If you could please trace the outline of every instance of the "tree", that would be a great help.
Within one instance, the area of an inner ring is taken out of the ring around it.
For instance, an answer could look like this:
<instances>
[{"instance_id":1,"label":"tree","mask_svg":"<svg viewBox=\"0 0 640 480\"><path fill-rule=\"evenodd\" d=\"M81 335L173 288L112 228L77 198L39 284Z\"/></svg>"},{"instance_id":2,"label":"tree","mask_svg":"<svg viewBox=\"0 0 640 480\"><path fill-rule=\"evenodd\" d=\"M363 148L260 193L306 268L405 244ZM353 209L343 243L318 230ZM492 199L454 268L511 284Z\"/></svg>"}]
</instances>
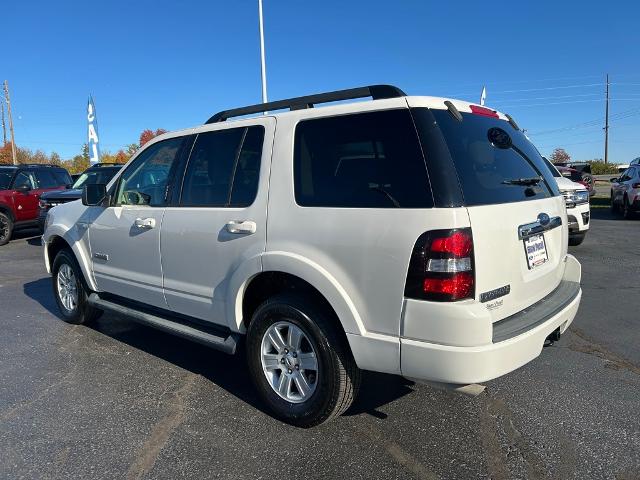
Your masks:
<instances>
[{"instance_id":1,"label":"tree","mask_svg":"<svg viewBox=\"0 0 640 480\"><path fill-rule=\"evenodd\" d=\"M140 138L140 142L139 140L140 147L144 146L147 142L156 137L167 132L167 130L162 129L158 129L154 132L155 131L148 129L146 129L141 133Z\"/></svg>"},{"instance_id":2,"label":"tree","mask_svg":"<svg viewBox=\"0 0 640 480\"><path fill-rule=\"evenodd\" d=\"M0 147L0 164L12 164L12 155L11 142L7 142L3 147Z\"/></svg>"},{"instance_id":3,"label":"tree","mask_svg":"<svg viewBox=\"0 0 640 480\"><path fill-rule=\"evenodd\" d=\"M553 152L550 157L551 162L555 164L556 163L567 163L569 162L571 158L569 154L567 153L565 149L561 148L556 148Z\"/></svg>"},{"instance_id":4,"label":"tree","mask_svg":"<svg viewBox=\"0 0 640 480\"><path fill-rule=\"evenodd\" d=\"M62 164L62 162L61 158L59 154L55 152L52 152L50 156L50 163L54 165L61 166Z\"/></svg>"},{"instance_id":5,"label":"tree","mask_svg":"<svg viewBox=\"0 0 640 480\"><path fill-rule=\"evenodd\" d=\"M135 143L134 143L127 146L126 152L129 156L130 157L134 155L137 151L139 149L139 145Z\"/></svg>"}]
</instances>

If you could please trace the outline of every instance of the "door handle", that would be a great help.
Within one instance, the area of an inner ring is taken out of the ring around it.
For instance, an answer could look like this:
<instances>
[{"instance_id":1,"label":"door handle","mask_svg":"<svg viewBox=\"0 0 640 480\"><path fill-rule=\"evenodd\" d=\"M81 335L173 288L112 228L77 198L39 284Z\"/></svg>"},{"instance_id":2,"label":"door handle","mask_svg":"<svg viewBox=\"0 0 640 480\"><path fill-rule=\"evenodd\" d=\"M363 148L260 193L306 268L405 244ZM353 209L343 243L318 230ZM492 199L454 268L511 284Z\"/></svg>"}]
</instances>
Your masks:
<instances>
[{"instance_id":1,"label":"door handle","mask_svg":"<svg viewBox=\"0 0 640 480\"><path fill-rule=\"evenodd\" d=\"M255 222L251 221L229 221L225 226L226 230L230 233L235 234L252 234L256 232L257 227Z\"/></svg>"},{"instance_id":2,"label":"door handle","mask_svg":"<svg viewBox=\"0 0 640 480\"><path fill-rule=\"evenodd\" d=\"M137 218L134 223L134 224L137 228L144 229L151 229L155 227L156 222L154 218L148 218L140 219L142 218Z\"/></svg>"}]
</instances>

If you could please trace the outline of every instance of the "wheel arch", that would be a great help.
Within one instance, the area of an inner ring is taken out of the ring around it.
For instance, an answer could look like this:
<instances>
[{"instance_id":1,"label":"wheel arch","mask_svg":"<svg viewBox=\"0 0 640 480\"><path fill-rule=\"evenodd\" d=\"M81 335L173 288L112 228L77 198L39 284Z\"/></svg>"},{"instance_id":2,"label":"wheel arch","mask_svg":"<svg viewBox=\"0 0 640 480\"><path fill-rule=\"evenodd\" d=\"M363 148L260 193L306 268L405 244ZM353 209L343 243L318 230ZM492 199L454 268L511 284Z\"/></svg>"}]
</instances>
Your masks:
<instances>
[{"instance_id":1,"label":"wheel arch","mask_svg":"<svg viewBox=\"0 0 640 480\"><path fill-rule=\"evenodd\" d=\"M56 256L60 250L67 249L72 252L82 272L85 283L90 290L97 290L92 274L89 262L90 254L83 249L80 242L69 241L68 235L58 233L48 234L46 241L44 241L44 246L45 266L50 274Z\"/></svg>"},{"instance_id":2,"label":"wheel arch","mask_svg":"<svg viewBox=\"0 0 640 480\"><path fill-rule=\"evenodd\" d=\"M10 207L10 206L4 203L0 203L0 212L5 214L9 216L10 220L15 223L15 217L13 211Z\"/></svg>"},{"instance_id":3,"label":"wheel arch","mask_svg":"<svg viewBox=\"0 0 640 480\"><path fill-rule=\"evenodd\" d=\"M262 269L246 279L239 287L232 300L227 304L228 308L227 314L233 323L230 327L234 330L244 333L253 312L262 301L272 295L292 290L314 297L318 302L323 303L332 310L344 333L362 335L366 333L362 320L352 301L347 294L345 290L333 276L319 265L312 262L298 255L284 252L264 253L262 259Z\"/></svg>"}]
</instances>

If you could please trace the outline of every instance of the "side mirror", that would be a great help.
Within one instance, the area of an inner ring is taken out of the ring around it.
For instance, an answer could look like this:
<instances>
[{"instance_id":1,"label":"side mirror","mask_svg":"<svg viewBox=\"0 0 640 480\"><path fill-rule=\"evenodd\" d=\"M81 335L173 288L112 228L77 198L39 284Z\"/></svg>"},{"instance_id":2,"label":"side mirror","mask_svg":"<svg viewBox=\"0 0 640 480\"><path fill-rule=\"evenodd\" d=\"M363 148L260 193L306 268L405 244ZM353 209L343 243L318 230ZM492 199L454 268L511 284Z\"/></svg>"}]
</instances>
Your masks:
<instances>
[{"instance_id":1,"label":"side mirror","mask_svg":"<svg viewBox=\"0 0 640 480\"><path fill-rule=\"evenodd\" d=\"M84 186L82 194L82 201L83 205L88 206L98 206L102 204L107 195L106 188L106 184L88 184Z\"/></svg>"},{"instance_id":2,"label":"side mirror","mask_svg":"<svg viewBox=\"0 0 640 480\"><path fill-rule=\"evenodd\" d=\"M618 178L611 178L610 181L612 183L614 183L618 181Z\"/></svg>"},{"instance_id":3,"label":"side mirror","mask_svg":"<svg viewBox=\"0 0 640 480\"><path fill-rule=\"evenodd\" d=\"M15 190L24 194L27 194L32 189L27 185L21 185L17 187L16 186Z\"/></svg>"}]
</instances>

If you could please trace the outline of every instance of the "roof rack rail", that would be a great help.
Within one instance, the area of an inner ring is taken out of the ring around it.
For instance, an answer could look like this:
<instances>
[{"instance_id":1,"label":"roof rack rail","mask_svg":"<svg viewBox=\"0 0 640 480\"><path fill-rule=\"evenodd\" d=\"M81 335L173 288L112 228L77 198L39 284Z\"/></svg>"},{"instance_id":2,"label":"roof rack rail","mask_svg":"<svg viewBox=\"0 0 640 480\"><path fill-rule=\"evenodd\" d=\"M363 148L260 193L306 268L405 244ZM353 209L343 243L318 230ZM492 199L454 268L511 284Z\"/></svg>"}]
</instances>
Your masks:
<instances>
[{"instance_id":1,"label":"roof rack rail","mask_svg":"<svg viewBox=\"0 0 640 480\"><path fill-rule=\"evenodd\" d=\"M208 119L205 124L222 122L230 118L275 110L285 109L296 110L309 108L313 108L315 104L369 97L374 100L381 99L403 97L407 95L400 88L390 85L373 85L304 96L253 105L222 111L217 113Z\"/></svg>"},{"instance_id":2,"label":"roof rack rail","mask_svg":"<svg viewBox=\"0 0 640 480\"><path fill-rule=\"evenodd\" d=\"M18 164L14 166L21 167L40 167L59 168L65 168L59 165L40 163L25 163L23 164Z\"/></svg>"}]
</instances>

